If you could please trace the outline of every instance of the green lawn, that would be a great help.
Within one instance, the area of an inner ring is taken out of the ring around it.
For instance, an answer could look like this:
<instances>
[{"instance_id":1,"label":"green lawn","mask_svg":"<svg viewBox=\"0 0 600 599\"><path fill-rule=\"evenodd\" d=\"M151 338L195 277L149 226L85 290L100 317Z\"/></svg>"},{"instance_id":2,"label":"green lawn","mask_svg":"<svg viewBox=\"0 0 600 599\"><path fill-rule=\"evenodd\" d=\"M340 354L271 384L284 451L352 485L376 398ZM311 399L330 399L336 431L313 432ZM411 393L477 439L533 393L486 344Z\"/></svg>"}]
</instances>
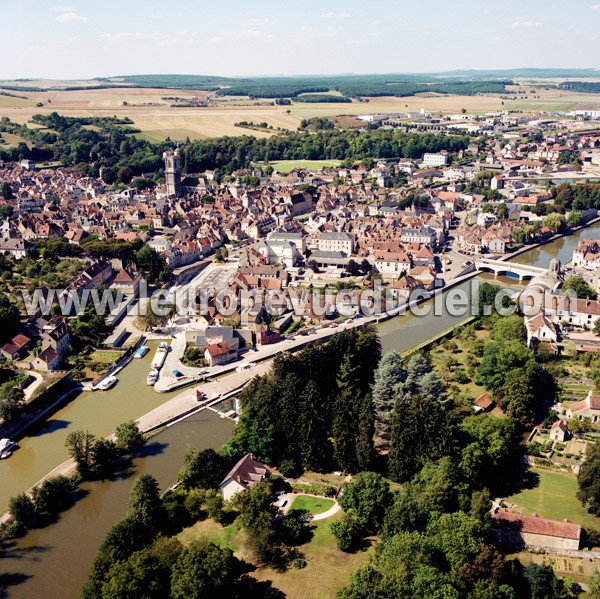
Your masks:
<instances>
[{"instance_id":1,"label":"green lawn","mask_svg":"<svg viewBox=\"0 0 600 599\"><path fill-rule=\"evenodd\" d=\"M290 161L280 161L272 162L271 164L275 170L281 173L286 174L295 168L318 169L326 167L332 167L339 166L340 162L339 160L294 160Z\"/></svg>"},{"instance_id":2,"label":"green lawn","mask_svg":"<svg viewBox=\"0 0 600 599\"><path fill-rule=\"evenodd\" d=\"M326 499L319 497L301 495L296 497L292 504L291 509L296 510L303 511L309 514L319 514L324 512L331 508L334 504L334 501L330 499Z\"/></svg>"},{"instance_id":3,"label":"green lawn","mask_svg":"<svg viewBox=\"0 0 600 599\"><path fill-rule=\"evenodd\" d=\"M307 544L297 548L302 552L307 563L306 567L300 570L291 568L285 572L277 572L268 568L259 569L251 574L258 580L271 580L274 587L282 591L288 599L334 599L338 591L347 585L353 573L368 560L373 548L352 554L344 553L337 548L336 540L330 530L330 522L343 517L340 511L332 517L314 524L312 540Z\"/></svg>"},{"instance_id":4,"label":"green lawn","mask_svg":"<svg viewBox=\"0 0 600 599\"><path fill-rule=\"evenodd\" d=\"M316 522L312 526L313 536L310 542L297 548L308 564L302 569L290 568L284 572L279 572L269 568L257 568L250 575L260 581L271 581L273 586L283 592L288 599L335 599L337 591L346 586L354 572L367 561L373 550L372 546L364 551L359 551L353 554L344 553L338 549L336 541L330 529L331 522L342 517L342 513L338 512L330 518ZM247 559L239 530L235 524L225 527L211 520L204 520L181 532L178 537L185 545L200 537L204 537L221 547L230 547L238 557Z\"/></svg>"},{"instance_id":5,"label":"green lawn","mask_svg":"<svg viewBox=\"0 0 600 599\"><path fill-rule=\"evenodd\" d=\"M567 519L584 527L600 530L600 519L588 513L576 497L577 487L576 476L571 473L543 470L545 469L531 468L539 477L539 483L536 488L523 490L519 493L507 498L509 502L517 504L523 507L526 513L535 513L542 517L557 520Z\"/></svg>"}]
</instances>

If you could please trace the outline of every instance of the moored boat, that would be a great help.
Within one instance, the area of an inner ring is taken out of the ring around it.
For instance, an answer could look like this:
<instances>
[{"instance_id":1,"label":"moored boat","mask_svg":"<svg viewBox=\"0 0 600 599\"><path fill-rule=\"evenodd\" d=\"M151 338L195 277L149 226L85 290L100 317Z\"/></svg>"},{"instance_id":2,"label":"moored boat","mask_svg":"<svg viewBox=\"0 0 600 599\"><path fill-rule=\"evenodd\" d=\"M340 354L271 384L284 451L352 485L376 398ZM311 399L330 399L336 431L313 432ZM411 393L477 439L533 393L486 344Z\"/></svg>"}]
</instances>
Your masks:
<instances>
[{"instance_id":1,"label":"moored boat","mask_svg":"<svg viewBox=\"0 0 600 599\"><path fill-rule=\"evenodd\" d=\"M117 377L113 375L110 376L102 380L95 388L97 390L107 390L114 386L118 381Z\"/></svg>"},{"instance_id":2,"label":"moored boat","mask_svg":"<svg viewBox=\"0 0 600 599\"><path fill-rule=\"evenodd\" d=\"M155 369L152 369L149 373L147 377L147 382L146 380L147 385L152 386L155 384L159 377L159 371Z\"/></svg>"},{"instance_id":3,"label":"moored boat","mask_svg":"<svg viewBox=\"0 0 600 599\"><path fill-rule=\"evenodd\" d=\"M162 367L166 359L168 351L168 345L161 343L156 352L151 364L151 368L159 370Z\"/></svg>"},{"instance_id":4,"label":"moored boat","mask_svg":"<svg viewBox=\"0 0 600 599\"><path fill-rule=\"evenodd\" d=\"M0 459L5 459L11 456L14 450L19 445L14 441L8 438L0 439Z\"/></svg>"},{"instance_id":5,"label":"moored boat","mask_svg":"<svg viewBox=\"0 0 600 599\"><path fill-rule=\"evenodd\" d=\"M149 351L149 347L144 345L141 345L136 351L133 357L139 359L144 357L148 352Z\"/></svg>"}]
</instances>

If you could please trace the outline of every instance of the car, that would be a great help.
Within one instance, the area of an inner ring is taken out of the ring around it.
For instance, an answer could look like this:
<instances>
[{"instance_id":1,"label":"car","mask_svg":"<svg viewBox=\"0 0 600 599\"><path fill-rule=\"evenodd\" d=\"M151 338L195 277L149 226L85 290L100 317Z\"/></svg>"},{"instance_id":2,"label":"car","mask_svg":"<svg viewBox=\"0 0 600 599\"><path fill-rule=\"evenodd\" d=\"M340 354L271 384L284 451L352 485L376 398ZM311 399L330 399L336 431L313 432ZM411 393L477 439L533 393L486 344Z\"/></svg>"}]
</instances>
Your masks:
<instances>
[{"instance_id":1,"label":"car","mask_svg":"<svg viewBox=\"0 0 600 599\"><path fill-rule=\"evenodd\" d=\"M286 506L288 502L287 498L286 500L283 500L283 503L282 501L281 506L282 508Z\"/></svg>"}]
</instances>

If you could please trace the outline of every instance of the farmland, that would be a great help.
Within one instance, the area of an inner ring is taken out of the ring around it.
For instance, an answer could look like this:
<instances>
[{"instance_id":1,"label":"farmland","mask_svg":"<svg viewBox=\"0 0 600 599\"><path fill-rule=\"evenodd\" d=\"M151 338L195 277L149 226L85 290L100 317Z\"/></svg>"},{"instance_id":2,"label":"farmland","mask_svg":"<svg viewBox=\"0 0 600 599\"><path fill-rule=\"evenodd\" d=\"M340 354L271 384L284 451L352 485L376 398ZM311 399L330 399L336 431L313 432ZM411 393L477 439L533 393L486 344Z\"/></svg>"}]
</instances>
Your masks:
<instances>
[{"instance_id":1,"label":"farmland","mask_svg":"<svg viewBox=\"0 0 600 599\"><path fill-rule=\"evenodd\" d=\"M359 114L386 113L423 110L438 115L459 113L464 107L468 112L481 114L506 109L534 112L545 110L568 110L588 108L600 108L600 94L580 93L568 90L548 89L538 86L521 88L526 92L504 100L497 94L462 96L423 93L407 97L372 97L365 101L340 104L299 102L288 106L280 106L269 100L252 100L246 97L215 97L213 92L179 89L131 88L118 88L65 91L54 89L32 92L25 91L11 92L28 99L0 95L0 116L21 123L27 123L35 113L48 114L54 111L65 116L110 116L129 117L149 141L161 141L168 137L175 139L203 139L208 137L250 135L258 137L268 137L276 133L277 128L295 130L302 120L320 116L332 118L338 115L348 115L347 123ZM266 122L273 130L248 130L234 126L239 121ZM194 101L209 102L208 107L172 107L172 97Z\"/></svg>"}]
</instances>

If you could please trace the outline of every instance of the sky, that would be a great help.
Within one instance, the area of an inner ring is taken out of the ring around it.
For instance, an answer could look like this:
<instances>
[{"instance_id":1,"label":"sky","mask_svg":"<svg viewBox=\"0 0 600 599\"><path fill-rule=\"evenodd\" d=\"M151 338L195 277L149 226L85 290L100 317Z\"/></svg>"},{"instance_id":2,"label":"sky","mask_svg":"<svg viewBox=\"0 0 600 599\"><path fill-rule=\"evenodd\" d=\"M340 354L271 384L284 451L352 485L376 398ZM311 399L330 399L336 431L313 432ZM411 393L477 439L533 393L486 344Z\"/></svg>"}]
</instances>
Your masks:
<instances>
[{"instance_id":1,"label":"sky","mask_svg":"<svg viewBox=\"0 0 600 599\"><path fill-rule=\"evenodd\" d=\"M167 0L66 0L67 4L43 0L0 0L0 79L29 78L73 79L155 73L177 73L224 76L428 72L462 69L497 69L527 67L600 68L600 0L304 0L295 3L288 0Z\"/></svg>"}]
</instances>

